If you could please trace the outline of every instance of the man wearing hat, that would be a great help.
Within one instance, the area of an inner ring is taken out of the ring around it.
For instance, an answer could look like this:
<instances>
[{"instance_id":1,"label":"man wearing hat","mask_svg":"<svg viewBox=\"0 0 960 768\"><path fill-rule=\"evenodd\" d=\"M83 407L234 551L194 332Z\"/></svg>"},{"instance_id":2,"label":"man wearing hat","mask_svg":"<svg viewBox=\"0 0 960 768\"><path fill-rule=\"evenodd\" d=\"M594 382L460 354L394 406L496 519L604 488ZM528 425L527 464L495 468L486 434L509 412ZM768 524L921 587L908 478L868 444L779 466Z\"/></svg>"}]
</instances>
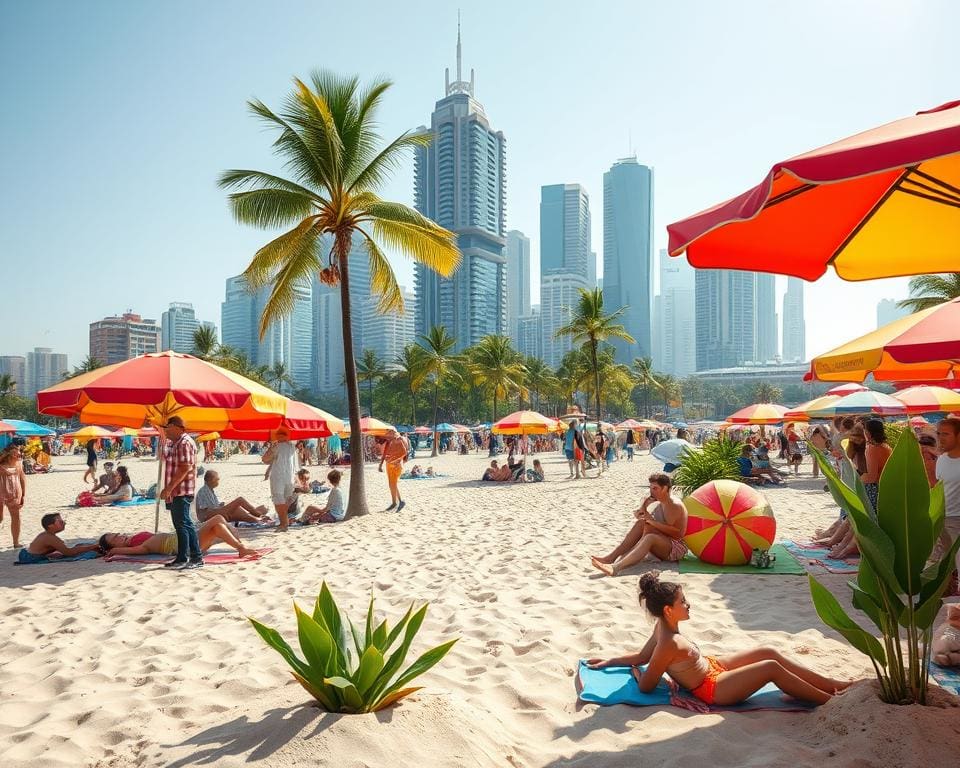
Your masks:
<instances>
[{"instance_id":1,"label":"man wearing hat","mask_svg":"<svg viewBox=\"0 0 960 768\"><path fill-rule=\"evenodd\" d=\"M178 544L176 558L164 565L178 570L198 568L204 566L197 532L189 511L195 494L197 446L193 439L186 433L183 420L178 415L169 418L164 427L167 443L164 449L164 484L161 495L171 513L172 521Z\"/></svg>"}]
</instances>

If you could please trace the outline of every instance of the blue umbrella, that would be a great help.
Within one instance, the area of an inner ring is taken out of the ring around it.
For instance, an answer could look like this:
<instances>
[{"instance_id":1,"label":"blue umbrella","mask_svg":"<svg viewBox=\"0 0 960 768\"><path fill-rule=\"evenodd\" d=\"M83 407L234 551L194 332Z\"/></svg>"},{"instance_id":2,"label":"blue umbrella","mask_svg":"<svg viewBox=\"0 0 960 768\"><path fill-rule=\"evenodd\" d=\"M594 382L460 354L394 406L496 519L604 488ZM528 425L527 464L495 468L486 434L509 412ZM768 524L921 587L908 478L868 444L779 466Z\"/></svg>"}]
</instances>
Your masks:
<instances>
[{"instance_id":1,"label":"blue umbrella","mask_svg":"<svg viewBox=\"0 0 960 768\"><path fill-rule=\"evenodd\" d=\"M397 432L404 433L414 432L414 427L407 425L396 425L395 428Z\"/></svg>"},{"instance_id":2,"label":"blue umbrella","mask_svg":"<svg viewBox=\"0 0 960 768\"><path fill-rule=\"evenodd\" d=\"M457 431L457 430L452 424L444 422L445 423L440 423L435 426L433 431L438 432L446 432L453 433Z\"/></svg>"},{"instance_id":3,"label":"blue umbrella","mask_svg":"<svg viewBox=\"0 0 960 768\"><path fill-rule=\"evenodd\" d=\"M672 425L677 428L687 428L687 423L680 421L672 423L674 424Z\"/></svg>"},{"instance_id":4,"label":"blue umbrella","mask_svg":"<svg viewBox=\"0 0 960 768\"><path fill-rule=\"evenodd\" d=\"M15 428L17 436L39 437L46 436L52 436L56 434L55 430L47 428L31 422L15 419L7 418L3 420Z\"/></svg>"}]
</instances>

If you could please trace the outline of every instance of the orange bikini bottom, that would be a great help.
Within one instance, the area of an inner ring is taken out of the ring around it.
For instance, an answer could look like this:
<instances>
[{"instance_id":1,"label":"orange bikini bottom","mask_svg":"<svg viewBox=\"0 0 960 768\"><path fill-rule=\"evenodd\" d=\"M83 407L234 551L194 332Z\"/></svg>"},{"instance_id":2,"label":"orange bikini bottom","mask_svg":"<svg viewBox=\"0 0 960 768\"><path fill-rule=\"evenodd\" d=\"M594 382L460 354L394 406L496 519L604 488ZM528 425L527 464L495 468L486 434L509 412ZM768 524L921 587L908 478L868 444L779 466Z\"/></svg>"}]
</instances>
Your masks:
<instances>
[{"instance_id":1,"label":"orange bikini bottom","mask_svg":"<svg viewBox=\"0 0 960 768\"><path fill-rule=\"evenodd\" d=\"M727 670L715 657L705 656L709 668L701 684L695 688L690 690L693 696L708 704L714 704L715 692L717 679L721 673Z\"/></svg>"}]
</instances>

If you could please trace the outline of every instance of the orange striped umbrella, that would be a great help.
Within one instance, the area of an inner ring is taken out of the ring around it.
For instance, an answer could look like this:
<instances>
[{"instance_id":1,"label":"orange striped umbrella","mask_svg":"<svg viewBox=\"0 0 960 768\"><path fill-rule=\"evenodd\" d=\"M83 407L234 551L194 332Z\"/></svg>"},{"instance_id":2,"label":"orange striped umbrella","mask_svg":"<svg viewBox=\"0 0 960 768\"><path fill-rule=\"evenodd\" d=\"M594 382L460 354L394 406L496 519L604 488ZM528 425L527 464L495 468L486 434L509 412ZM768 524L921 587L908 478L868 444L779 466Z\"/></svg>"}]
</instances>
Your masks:
<instances>
[{"instance_id":1,"label":"orange striped umbrella","mask_svg":"<svg viewBox=\"0 0 960 768\"><path fill-rule=\"evenodd\" d=\"M842 396L837 394L828 394L801 404L786 411L783 418L795 421L809 421L811 417L809 413L828 406L840 400Z\"/></svg>"},{"instance_id":2,"label":"orange striped umbrella","mask_svg":"<svg viewBox=\"0 0 960 768\"><path fill-rule=\"evenodd\" d=\"M510 414L502 418L491 426L491 431L497 434L518 435L546 434L556 429L557 425L556 420L534 411L522 410Z\"/></svg>"},{"instance_id":3,"label":"orange striped umbrella","mask_svg":"<svg viewBox=\"0 0 960 768\"><path fill-rule=\"evenodd\" d=\"M312 405L298 401L291 400L287 405L286 413L278 426L286 429L289 439L296 440L318 437L328 437L349 428L344 421ZM254 432L239 430L230 427L219 430L220 438L230 440L242 440L263 441L275 439L274 430L261 430Z\"/></svg>"},{"instance_id":4,"label":"orange striped umbrella","mask_svg":"<svg viewBox=\"0 0 960 768\"><path fill-rule=\"evenodd\" d=\"M361 433L372 435L376 437L385 437L391 432L396 431L394 426L369 416L360 419ZM339 434L347 438L350 434L350 427L349 422L342 422L344 425Z\"/></svg>"},{"instance_id":5,"label":"orange striped umbrella","mask_svg":"<svg viewBox=\"0 0 960 768\"><path fill-rule=\"evenodd\" d=\"M691 551L705 562L720 565L741 565L749 562L753 548L769 549L775 540L776 522L769 504L763 494L744 484L731 480L716 480L703 485L686 498L683 502L689 514L684 539Z\"/></svg>"},{"instance_id":6,"label":"orange striped umbrella","mask_svg":"<svg viewBox=\"0 0 960 768\"><path fill-rule=\"evenodd\" d=\"M269 429L278 425L287 408L288 400L264 386L235 373L190 355L167 351L144 355L79 375L37 393L37 406L40 413L63 417L78 417L83 424L107 423L139 428L147 421L161 426L173 415L181 416L190 431L212 431L232 426L238 429Z\"/></svg>"},{"instance_id":7,"label":"orange striped umbrella","mask_svg":"<svg viewBox=\"0 0 960 768\"><path fill-rule=\"evenodd\" d=\"M761 403L748 406L727 417L725 421L732 424L768 425L783 422L788 409L782 405L767 403Z\"/></svg>"},{"instance_id":8,"label":"orange striped umbrella","mask_svg":"<svg viewBox=\"0 0 960 768\"><path fill-rule=\"evenodd\" d=\"M934 386L915 386L894 393L893 397L906 405L908 413L919 413L948 412L960 410L960 391Z\"/></svg>"}]
</instances>

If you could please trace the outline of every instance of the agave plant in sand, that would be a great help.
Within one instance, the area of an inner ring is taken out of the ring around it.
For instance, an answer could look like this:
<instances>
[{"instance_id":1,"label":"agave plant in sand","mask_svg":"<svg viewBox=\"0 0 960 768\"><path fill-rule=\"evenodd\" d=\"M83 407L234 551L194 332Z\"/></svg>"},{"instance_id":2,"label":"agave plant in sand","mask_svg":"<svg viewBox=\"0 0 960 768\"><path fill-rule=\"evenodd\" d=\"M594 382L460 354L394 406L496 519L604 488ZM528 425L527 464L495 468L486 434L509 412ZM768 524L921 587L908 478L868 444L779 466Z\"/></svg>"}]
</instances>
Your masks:
<instances>
[{"instance_id":1,"label":"agave plant in sand","mask_svg":"<svg viewBox=\"0 0 960 768\"><path fill-rule=\"evenodd\" d=\"M673 476L674 487L683 495L687 495L711 481L724 479L739 480L740 474L737 459L740 455L742 444L730 440L722 436L716 439L705 441L700 450L685 450L682 463Z\"/></svg>"},{"instance_id":2,"label":"agave plant in sand","mask_svg":"<svg viewBox=\"0 0 960 768\"><path fill-rule=\"evenodd\" d=\"M374 601L371 597L363 629L358 629L348 617L346 623L328 587L324 581L311 614L303 611L295 604L300 648L304 658L299 657L278 631L248 617L254 628L265 642L280 654L291 668L294 677L326 711L350 714L376 712L421 689L407 685L440 661L458 639L451 640L425 652L401 673L401 668L414 638L420 629L427 610L426 603L416 612L412 604L401 620L391 628L386 619L374 624ZM387 655L399 640L399 645Z\"/></svg>"}]
</instances>

